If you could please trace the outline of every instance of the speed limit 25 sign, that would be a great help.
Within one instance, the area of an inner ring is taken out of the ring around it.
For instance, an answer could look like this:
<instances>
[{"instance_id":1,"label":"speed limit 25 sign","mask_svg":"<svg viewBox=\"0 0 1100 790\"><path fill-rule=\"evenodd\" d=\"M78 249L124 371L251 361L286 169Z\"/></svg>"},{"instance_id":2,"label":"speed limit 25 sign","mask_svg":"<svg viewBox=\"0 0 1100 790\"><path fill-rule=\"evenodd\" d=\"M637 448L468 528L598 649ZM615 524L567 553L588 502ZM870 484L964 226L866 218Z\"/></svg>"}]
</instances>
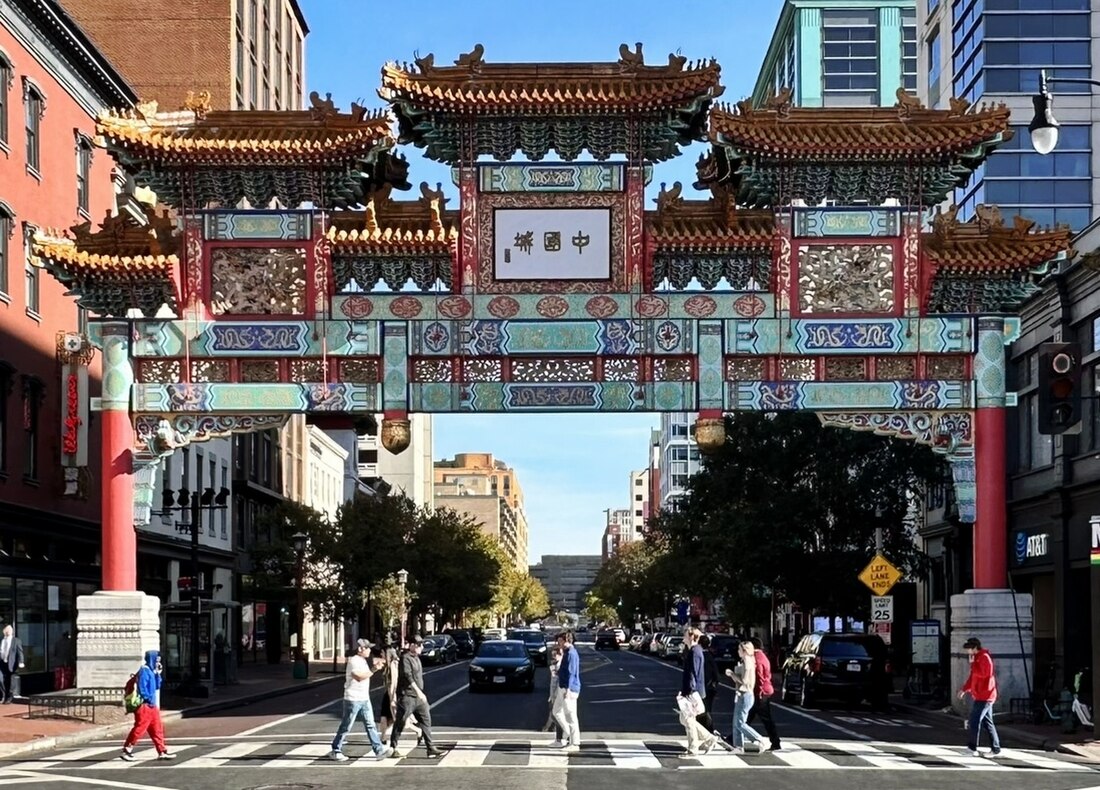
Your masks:
<instances>
[{"instance_id":1,"label":"speed limit 25 sign","mask_svg":"<svg viewBox=\"0 0 1100 790\"><path fill-rule=\"evenodd\" d=\"M892 623L894 614L893 596L872 596L871 601L871 623Z\"/></svg>"}]
</instances>

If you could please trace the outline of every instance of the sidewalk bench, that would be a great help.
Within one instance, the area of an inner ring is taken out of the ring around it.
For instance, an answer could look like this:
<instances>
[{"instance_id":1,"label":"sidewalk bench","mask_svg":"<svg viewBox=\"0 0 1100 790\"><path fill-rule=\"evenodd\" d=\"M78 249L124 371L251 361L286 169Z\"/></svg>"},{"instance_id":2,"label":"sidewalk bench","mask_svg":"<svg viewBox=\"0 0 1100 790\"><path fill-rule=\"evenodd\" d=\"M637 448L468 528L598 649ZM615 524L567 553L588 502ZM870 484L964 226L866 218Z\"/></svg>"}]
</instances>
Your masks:
<instances>
[{"instance_id":1,"label":"sidewalk bench","mask_svg":"<svg viewBox=\"0 0 1100 790\"><path fill-rule=\"evenodd\" d=\"M97 706L102 705L122 706L122 690L111 687L91 687L80 689L73 689L44 694L27 696L26 700L28 707L28 718L45 718L49 717L88 720L95 724L95 711Z\"/></svg>"}]
</instances>

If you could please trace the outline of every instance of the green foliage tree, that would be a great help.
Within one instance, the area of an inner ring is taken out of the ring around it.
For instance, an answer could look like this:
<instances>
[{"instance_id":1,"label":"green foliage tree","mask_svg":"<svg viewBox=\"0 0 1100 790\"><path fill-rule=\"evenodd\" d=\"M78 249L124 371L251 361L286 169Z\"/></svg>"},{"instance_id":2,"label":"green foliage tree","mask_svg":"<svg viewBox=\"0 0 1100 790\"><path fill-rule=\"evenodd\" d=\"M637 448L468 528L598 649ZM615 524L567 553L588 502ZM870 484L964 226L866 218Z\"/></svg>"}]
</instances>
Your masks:
<instances>
[{"instance_id":1,"label":"green foliage tree","mask_svg":"<svg viewBox=\"0 0 1100 790\"><path fill-rule=\"evenodd\" d=\"M645 616L662 612L667 598L680 592L673 566L675 558L669 552L667 547L655 540L631 542L621 545L616 553L603 564L597 574L593 590L601 600L613 605L616 609L619 621L633 623L635 611Z\"/></svg>"},{"instance_id":2,"label":"green foliage tree","mask_svg":"<svg viewBox=\"0 0 1100 790\"><path fill-rule=\"evenodd\" d=\"M429 513L422 512L413 536L415 547L408 569L411 575L410 584L423 610L434 612L438 622L450 622L466 611L487 607L493 600L504 567L495 541L484 533L476 521L449 508L441 508Z\"/></svg>"},{"instance_id":3,"label":"green foliage tree","mask_svg":"<svg viewBox=\"0 0 1100 790\"><path fill-rule=\"evenodd\" d=\"M882 527L884 552L897 564L911 572L921 574L926 563L914 543L913 506L921 489L944 476L943 462L921 445L866 433L821 427L815 415L806 413L765 414L742 412L726 417L727 442L691 481L689 494L676 513L662 512L648 523L653 539L667 547L690 591L723 598L731 623L759 622L773 591L807 611L851 615L863 615L869 603L868 592L855 577L873 553L875 527Z\"/></svg>"},{"instance_id":4,"label":"green foliage tree","mask_svg":"<svg viewBox=\"0 0 1100 790\"><path fill-rule=\"evenodd\" d=\"M590 624L603 624L617 622L618 618L617 613L615 608L601 599L598 593L593 590L589 590L585 595L585 604L584 613Z\"/></svg>"}]
</instances>

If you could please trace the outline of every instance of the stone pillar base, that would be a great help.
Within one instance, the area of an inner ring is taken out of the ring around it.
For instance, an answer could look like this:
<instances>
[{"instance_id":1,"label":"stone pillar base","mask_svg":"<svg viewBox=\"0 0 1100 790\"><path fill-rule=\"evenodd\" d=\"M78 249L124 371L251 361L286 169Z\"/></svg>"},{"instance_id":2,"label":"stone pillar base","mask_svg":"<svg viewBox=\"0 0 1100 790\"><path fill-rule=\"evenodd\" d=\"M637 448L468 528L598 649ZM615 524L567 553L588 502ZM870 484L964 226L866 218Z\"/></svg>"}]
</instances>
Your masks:
<instances>
[{"instance_id":1,"label":"stone pillar base","mask_svg":"<svg viewBox=\"0 0 1100 790\"><path fill-rule=\"evenodd\" d=\"M119 591L102 591L77 597L77 673L76 682L78 688L101 687L116 687L121 689L141 664L146 650L160 650L159 629L159 599L141 592Z\"/></svg>"},{"instance_id":2,"label":"stone pillar base","mask_svg":"<svg viewBox=\"0 0 1100 790\"><path fill-rule=\"evenodd\" d=\"M998 689L998 698L995 711L1008 711L1013 698L1028 698L1029 683L1034 676L1032 596L1003 589L973 589L951 597L950 652L952 706L960 713L969 710L970 698L959 700L957 694L969 674L969 661L963 645L971 636L979 639L983 647L989 650L993 659Z\"/></svg>"}]
</instances>

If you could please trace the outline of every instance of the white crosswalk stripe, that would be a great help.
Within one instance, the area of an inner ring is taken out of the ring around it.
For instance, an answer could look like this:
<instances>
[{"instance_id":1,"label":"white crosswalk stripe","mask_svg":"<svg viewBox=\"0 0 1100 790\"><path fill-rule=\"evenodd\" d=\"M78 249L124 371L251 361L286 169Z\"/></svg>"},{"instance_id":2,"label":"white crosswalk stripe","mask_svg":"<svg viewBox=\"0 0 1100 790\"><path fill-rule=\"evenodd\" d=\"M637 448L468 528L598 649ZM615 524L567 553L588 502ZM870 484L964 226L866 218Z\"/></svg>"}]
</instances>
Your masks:
<instances>
[{"instance_id":1,"label":"white crosswalk stripe","mask_svg":"<svg viewBox=\"0 0 1100 790\"><path fill-rule=\"evenodd\" d=\"M345 750L350 759L341 765L329 760L331 745L327 738L300 742L259 739L242 742L211 741L171 744L172 752L186 752L185 758L164 764L175 769L337 769L341 770L437 767L444 768L616 768L634 770L881 770L1064 771L1100 773L1094 766L1048 753L1006 748L998 759L971 756L963 746L838 740L785 742L780 752L733 754L721 750L688 758L677 757L684 750L684 740L660 736L585 741L579 753L550 748L546 739L533 740L531 735L500 739L445 733L436 738L445 755L435 761L427 760L422 748L404 748L402 758L377 761L366 743L354 742ZM0 763L0 775L9 770L58 771L95 771L126 770L156 761L152 749L140 750L134 763L119 760L119 746L96 746L44 754L42 758Z\"/></svg>"}]
</instances>

